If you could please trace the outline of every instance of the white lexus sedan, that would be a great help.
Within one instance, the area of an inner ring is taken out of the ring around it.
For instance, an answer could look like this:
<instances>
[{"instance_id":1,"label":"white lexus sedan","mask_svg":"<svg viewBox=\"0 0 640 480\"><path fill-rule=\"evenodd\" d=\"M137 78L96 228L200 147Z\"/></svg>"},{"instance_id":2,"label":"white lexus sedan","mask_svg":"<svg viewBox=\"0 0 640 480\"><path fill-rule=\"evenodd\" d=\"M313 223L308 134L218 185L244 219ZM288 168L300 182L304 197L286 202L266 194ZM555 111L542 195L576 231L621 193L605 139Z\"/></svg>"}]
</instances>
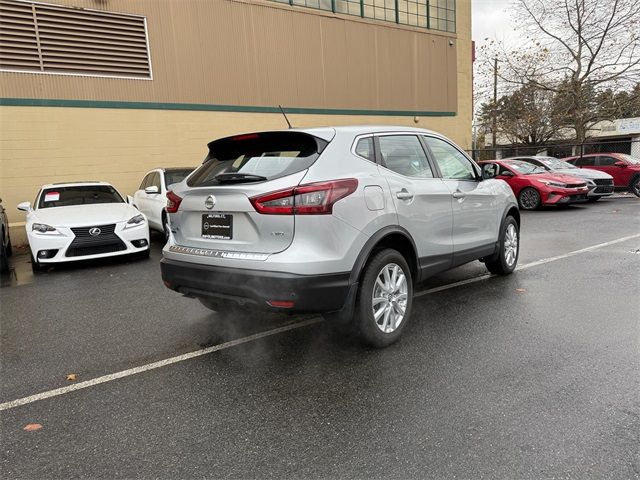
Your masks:
<instances>
[{"instance_id":1,"label":"white lexus sedan","mask_svg":"<svg viewBox=\"0 0 640 480\"><path fill-rule=\"evenodd\" d=\"M91 259L136 253L149 256L149 229L147 219L132 205L128 204L112 185L105 182L78 182L74 183L60 183L44 185L39 191L33 208L29 202L20 203L17 208L26 212L26 228L31 254L32 268L36 271L47 265L56 263Z\"/></svg>"}]
</instances>

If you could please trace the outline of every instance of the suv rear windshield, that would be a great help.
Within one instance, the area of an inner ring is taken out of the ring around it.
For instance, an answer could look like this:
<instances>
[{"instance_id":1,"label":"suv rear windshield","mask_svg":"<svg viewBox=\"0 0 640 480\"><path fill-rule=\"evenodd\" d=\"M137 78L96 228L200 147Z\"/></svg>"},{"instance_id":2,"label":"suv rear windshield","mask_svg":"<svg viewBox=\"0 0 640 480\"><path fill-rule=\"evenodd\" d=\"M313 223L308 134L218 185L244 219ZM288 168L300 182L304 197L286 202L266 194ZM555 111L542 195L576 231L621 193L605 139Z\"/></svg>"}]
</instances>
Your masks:
<instances>
[{"instance_id":1,"label":"suv rear windshield","mask_svg":"<svg viewBox=\"0 0 640 480\"><path fill-rule=\"evenodd\" d=\"M284 131L249 134L225 138L208 143L209 153L203 164L187 179L187 184L192 187L215 185L230 182L264 181L287 176L307 169L315 162L328 143L324 140L302 132L288 132Z\"/></svg>"},{"instance_id":2,"label":"suv rear windshield","mask_svg":"<svg viewBox=\"0 0 640 480\"><path fill-rule=\"evenodd\" d=\"M43 190L39 200L38 208L46 208L68 206L107 203L124 203L123 199L117 191L112 186L104 185L97 185L95 186L79 186L67 187L61 186Z\"/></svg>"}]
</instances>

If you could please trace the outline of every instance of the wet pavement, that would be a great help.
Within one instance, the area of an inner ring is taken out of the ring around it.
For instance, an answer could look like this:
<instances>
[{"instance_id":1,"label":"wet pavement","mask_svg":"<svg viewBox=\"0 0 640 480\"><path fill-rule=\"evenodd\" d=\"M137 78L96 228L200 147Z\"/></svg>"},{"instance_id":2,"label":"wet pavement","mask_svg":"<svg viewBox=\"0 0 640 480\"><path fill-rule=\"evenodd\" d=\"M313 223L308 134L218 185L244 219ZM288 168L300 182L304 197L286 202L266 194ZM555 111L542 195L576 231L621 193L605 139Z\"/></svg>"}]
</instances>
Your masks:
<instances>
[{"instance_id":1,"label":"wet pavement","mask_svg":"<svg viewBox=\"0 0 640 480\"><path fill-rule=\"evenodd\" d=\"M400 342L382 351L362 347L353 339L339 336L324 322L314 323L187 360L2 411L1 470L5 478L139 477L306 478L639 478L640 474L640 315L640 236L568 257L564 254L640 233L640 200L622 197L558 211L523 212L521 265L557 256L555 261L527 268L505 278L493 277L415 298L412 321ZM81 382L298 322L300 317L254 313L230 321L219 318L196 302L164 288L159 276L160 240L156 236L150 260L123 259L73 265L33 276L25 252L12 258L13 272L2 280L0 291L2 382L1 403L72 384L65 377L73 372ZM485 275L483 264L475 262L429 280L417 292ZM42 429L26 432L23 427L36 422Z\"/></svg>"}]
</instances>

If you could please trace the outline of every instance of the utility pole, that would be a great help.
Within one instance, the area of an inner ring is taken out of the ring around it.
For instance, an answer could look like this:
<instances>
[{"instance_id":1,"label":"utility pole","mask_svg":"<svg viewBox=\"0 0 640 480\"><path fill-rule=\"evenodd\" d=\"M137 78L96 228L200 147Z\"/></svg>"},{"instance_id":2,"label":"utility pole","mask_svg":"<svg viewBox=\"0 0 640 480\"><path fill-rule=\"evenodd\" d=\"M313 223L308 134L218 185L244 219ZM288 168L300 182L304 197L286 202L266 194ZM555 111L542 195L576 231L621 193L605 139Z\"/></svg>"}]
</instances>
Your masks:
<instances>
[{"instance_id":1,"label":"utility pole","mask_svg":"<svg viewBox=\"0 0 640 480\"><path fill-rule=\"evenodd\" d=\"M494 60L494 86L493 97L492 120L492 147L494 150L494 156L496 153L496 140L497 118L497 90L498 68L498 60L497 56Z\"/></svg>"}]
</instances>

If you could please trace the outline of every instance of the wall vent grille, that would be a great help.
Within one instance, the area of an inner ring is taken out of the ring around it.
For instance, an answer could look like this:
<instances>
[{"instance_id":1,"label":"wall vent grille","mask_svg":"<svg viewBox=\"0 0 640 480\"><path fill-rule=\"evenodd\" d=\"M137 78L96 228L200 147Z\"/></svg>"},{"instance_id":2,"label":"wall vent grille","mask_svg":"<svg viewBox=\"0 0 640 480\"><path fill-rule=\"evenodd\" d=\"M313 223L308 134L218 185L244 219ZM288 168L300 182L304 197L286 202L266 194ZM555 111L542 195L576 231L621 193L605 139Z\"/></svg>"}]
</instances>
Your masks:
<instances>
[{"instance_id":1,"label":"wall vent grille","mask_svg":"<svg viewBox=\"0 0 640 480\"><path fill-rule=\"evenodd\" d=\"M125 14L99 11L12 0L0 0L0 70L68 74L143 78L152 78L145 17Z\"/></svg>"}]
</instances>

